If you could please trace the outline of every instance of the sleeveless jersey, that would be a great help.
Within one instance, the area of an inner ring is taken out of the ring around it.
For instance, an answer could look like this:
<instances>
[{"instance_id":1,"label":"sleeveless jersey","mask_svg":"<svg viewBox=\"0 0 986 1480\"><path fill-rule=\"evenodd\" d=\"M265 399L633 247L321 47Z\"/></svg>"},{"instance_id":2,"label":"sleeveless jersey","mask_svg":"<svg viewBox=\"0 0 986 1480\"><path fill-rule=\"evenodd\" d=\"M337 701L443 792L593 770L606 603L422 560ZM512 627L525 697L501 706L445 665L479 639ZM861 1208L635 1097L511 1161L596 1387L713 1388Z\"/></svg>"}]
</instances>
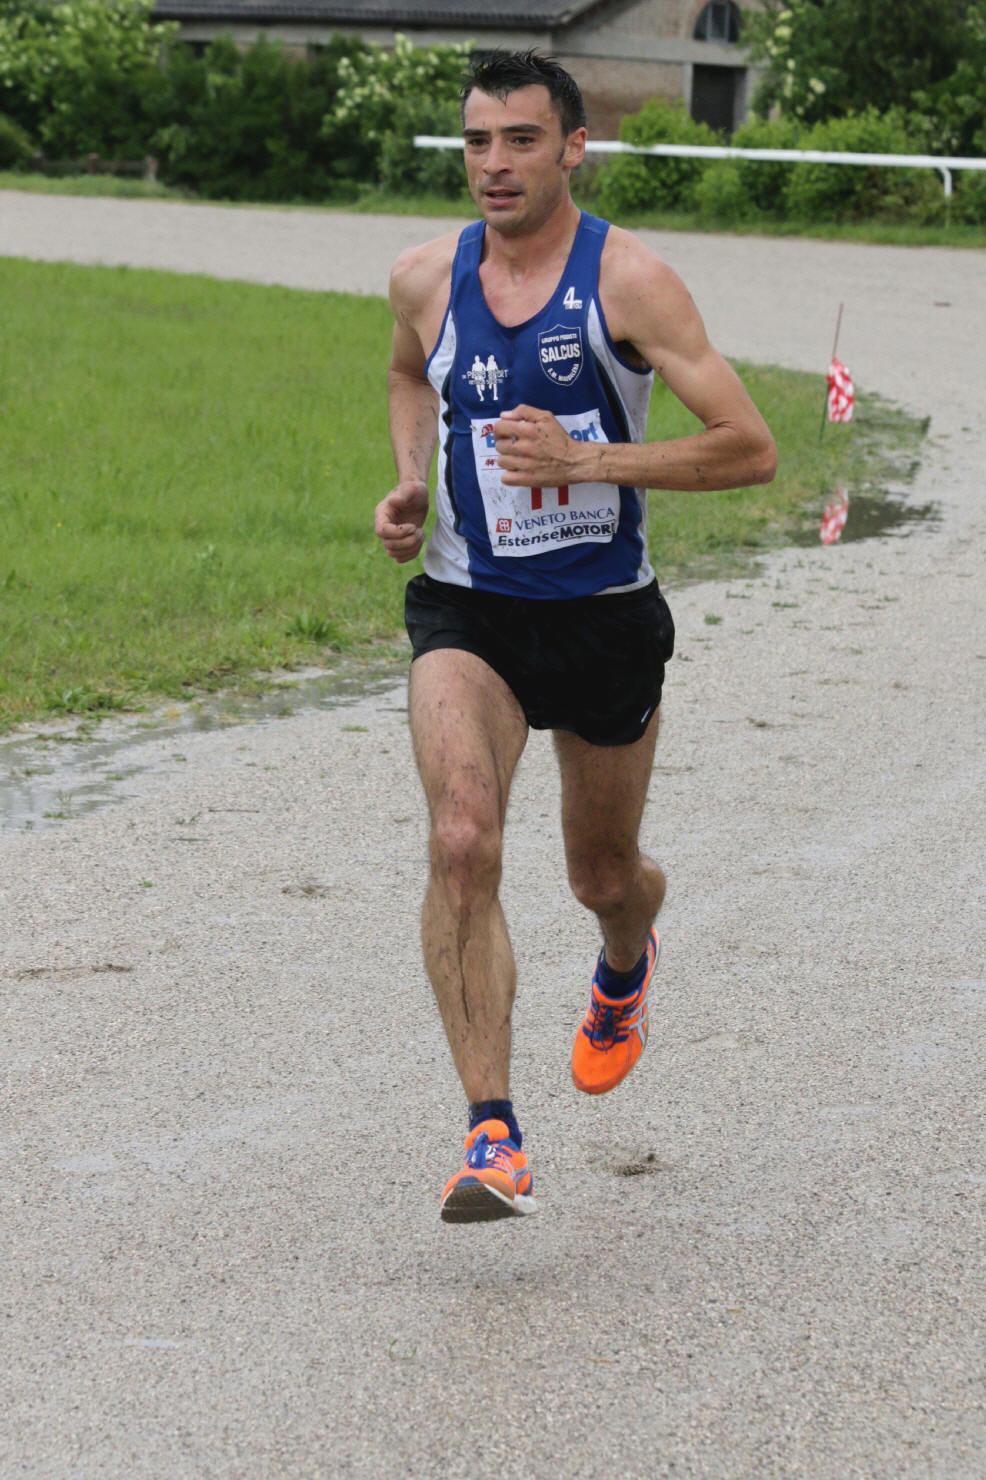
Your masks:
<instances>
[{"instance_id":1,"label":"sleeveless jersey","mask_svg":"<svg viewBox=\"0 0 986 1480\"><path fill-rule=\"evenodd\" d=\"M582 212L565 271L550 299L535 316L515 327L501 325L486 304L478 276L485 225L476 221L461 231L453 263L449 302L438 339L426 363L427 376L440 397L435 526L425 552L424 569L436 580L510 595L556 599L633 589L653 579L645 545L646 490L593 482L557 488L505 487L499 475L491 427L503 410L525 403L552 413L573 439L628 442L643 440L653 373L630 365L620 356L609 335L598 299L599 261L609 223Z\"/></svg>"}]
</instances>

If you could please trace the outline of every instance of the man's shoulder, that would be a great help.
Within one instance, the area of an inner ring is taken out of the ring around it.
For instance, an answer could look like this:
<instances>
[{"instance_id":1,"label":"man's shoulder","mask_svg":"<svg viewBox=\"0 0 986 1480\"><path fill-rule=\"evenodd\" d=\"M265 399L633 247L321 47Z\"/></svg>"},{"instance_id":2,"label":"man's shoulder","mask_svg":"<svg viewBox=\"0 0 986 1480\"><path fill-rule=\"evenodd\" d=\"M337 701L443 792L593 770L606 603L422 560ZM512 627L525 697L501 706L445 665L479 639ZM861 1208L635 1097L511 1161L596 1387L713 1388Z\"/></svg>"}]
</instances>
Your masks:
<instances>
[{"instance_id":1,"label":"man's shoulder","mask_svg":"<svg viewBox=\"0 0 986 1480\"><path fill-rule=\"evenodd\" d=\"M688 290L676 270L634 232L612 225L607 234L600 259L599 283L605 302L616 312L618 305L623 311L628 324L633 324L639 313L672 311L688 299Z\"/></svg>"},{"instance_id":2,"label":"man's shoulder","mask_svg":"<svg viewBox=\"0 0 986 1480\"><path fill-rule=\"evenodd\" d=\"M394 261L390 275L390 300L406 311L422 306L449 281L454 257L461 230L457 229L423 243L404 249Z\"/></svg>"},{"instance_id":3,"label":"man's shoulder","mask_svg":"<svg viewBox=\"0 0 986 1480\"><path fill-rule=\"evenodd\" d=\"M600 304L610 335L618 344L632 347L647 364L660 371L664 347L676 341L683 328L700 321L688 290L677 271L635 233L612 225L608 233L600 259L599 280Z\"/></svg>"},{"instance_id":4,"label":"man's shoulder","mask_svg":"<svg viewBox=\"0 0 986 1480\"><path fill-rule=\"evenodd\" d=\"M601 258L601 270L615 276L658 275L669 274L674 272L659 254L634 233L624 228L609 223Z\"/></svg>"}]
</instances>

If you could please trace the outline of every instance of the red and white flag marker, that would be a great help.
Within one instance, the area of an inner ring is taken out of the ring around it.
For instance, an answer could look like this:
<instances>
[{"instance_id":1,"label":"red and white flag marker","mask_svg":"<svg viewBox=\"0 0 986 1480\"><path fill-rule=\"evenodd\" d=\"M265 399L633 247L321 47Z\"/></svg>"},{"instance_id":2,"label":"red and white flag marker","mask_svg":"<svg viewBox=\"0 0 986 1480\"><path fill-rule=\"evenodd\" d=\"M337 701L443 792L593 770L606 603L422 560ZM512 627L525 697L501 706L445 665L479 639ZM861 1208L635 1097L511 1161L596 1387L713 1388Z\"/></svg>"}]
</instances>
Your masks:
<instances>
[{"instance_id":1,"label":"red and white flag marker","mask_svg":"<svg viewBox=\"0 0 986 1480\"><path fill-rule=\"evenodd\" d=\"M852 418L854 402L854 387L849 371L836 356L843 307L840 303L830 363L826 378L827 385L825 409L823 413L819 441L823 434L826 420L837 423L848 423ZM847 521L849 506L848 488L838 486L824 509L820 525L820 539L823 544L833 544L840 538Z\"/></svg>"},{"instance_id":2,"label":"red and white flag marker","mask_svg":"<svg viewBox=\"0 0 986 1480\"><path fill-rule=\"evenodd\" d=\"M831 357L826 379L826 401L821 423L819 438L820 442L824 431L826 420L837 423L848 423L852 418L854 402L854 387L849 370L837 357L838 342L844 305L840 303L838 313Z\"/></svg>"},{"instance_id":3,"label":"red and white flag marker","mask_svg":"<svg viewBox=\"0 0 986 1480\"><path fill-rule=\"evenodd\" d=\"M832 499L825 507L820 526L820 539L823 544L833 544L839 539L847 521L849 506L849 497L847 488L837 488Z\"/></svg>"},{"instance_id":4,"label":"red and white flag marker","mask_svg":"<svg viewBox=\"0 0 986 1480\"><path fill-rule=\"evenodd\" d=\"M854 387L849 371L833 354L827 374L827 403L828 421L838 423L847 423L852 419L854 400Z\"/></svg>"}]
</instances>

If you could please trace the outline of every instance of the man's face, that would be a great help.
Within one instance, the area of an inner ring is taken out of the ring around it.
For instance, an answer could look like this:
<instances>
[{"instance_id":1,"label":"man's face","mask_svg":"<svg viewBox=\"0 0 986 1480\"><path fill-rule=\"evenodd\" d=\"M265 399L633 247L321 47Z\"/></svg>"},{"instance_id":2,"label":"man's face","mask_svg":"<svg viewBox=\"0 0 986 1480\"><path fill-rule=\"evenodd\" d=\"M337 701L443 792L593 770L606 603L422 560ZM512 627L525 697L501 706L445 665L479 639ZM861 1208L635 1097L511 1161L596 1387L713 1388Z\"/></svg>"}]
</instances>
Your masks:
<instances>
[{"instance_id":1,"label":"man's face","mask_svg":"<svg viewBox=\"0 0 986 1480\"><path fill-rule=\"evenodd\" d=\"M546 87L536 83L513 91L503 101L474 89L465 102L463 126L465 167L470 191L484 220L505 236L519 236L536 231L567 196L569 171L584 157L585 129L578 128L565 138Z\"/></svg>"}]
</instances>

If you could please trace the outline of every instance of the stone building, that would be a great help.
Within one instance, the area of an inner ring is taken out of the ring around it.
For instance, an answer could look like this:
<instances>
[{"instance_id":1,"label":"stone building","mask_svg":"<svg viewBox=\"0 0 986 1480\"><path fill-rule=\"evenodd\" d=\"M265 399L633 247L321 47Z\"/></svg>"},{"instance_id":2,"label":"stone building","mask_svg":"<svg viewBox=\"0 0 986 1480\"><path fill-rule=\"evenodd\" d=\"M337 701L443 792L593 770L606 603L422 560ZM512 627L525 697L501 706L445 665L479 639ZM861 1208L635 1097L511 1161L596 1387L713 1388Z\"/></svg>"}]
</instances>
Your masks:
<instances>
[{"instance_id":1,"label":"stone building","mask_svg":"<svg viewBox=\"0 0 986 1480\"><path fill-rule=\"evenodd\" d=\"M337 31L390 45L396 32L406 34L415 45L469 41L478 50L501 46L516 49L533 47L553 55L574 74L585 94L591 133L596 138L615 138L619 118L652 96L684 99L691 113L725 135L741 122L748 108L752 77L740 39L740 5L733 0L157 0L153 18L179 21L182 39L198 45L223 32L245 46L262 34L299 49L325 42ZM745 9L756 8L761 0L747 0Z\"/></svg>"}]
</instances>

